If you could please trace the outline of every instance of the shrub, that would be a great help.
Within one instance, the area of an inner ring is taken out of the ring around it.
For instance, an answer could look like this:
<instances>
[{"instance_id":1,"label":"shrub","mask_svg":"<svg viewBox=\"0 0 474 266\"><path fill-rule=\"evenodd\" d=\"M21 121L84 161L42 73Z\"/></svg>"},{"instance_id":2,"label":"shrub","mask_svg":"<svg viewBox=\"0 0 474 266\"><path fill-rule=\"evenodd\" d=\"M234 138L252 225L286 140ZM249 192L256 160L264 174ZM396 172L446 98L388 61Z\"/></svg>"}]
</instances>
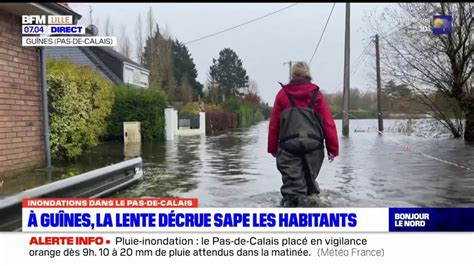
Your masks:
<instances>
[{"instance_id":1,"label":"shrub","mask_svg":"<svg viewBox=\"0 0 474 266\"><path fill-rule=\"evenodd\" d=\"M256 105L260 105L261 101L261 97L254 93L250 93L245 95L244 95L242 100L245 102L250 103Z\"/></svg>"},{"instance_id":2,"label":"shrub","mask_svg":"<svg viewBox=\"0 0 474 266\"><path fill-rule=\"evenodd\" d=\"M148 141L162 139L164 132L164 126L165 122L164 115L164 110L167 105L167 98L164 92L160 90L134 88L123 85L115 87L115 92L116 98L113 106L112 113L107 120L108 126L108 132L107 139L123 139L123 122L128 121L137 121L141 122L141 131L143 140Z\"/></svg>"},{"instance_id":3,"label":"shrub","mask_svg":"<svg viewBox=\"0 0 474 266\"><path fill-rule=\"evenodd\" d=\"M248 127L257 123L263 120L265 118L264 117L261 110L259 105L243 102L240 106L238 111L239 117L240 126L243 127Z\"/></svg>"},{"instance_id":4,"label":"shrub","mask_svg":"<svg viewBox=\"0 0 474 266\"><path fill-rule=\"evenodd\" d=\"M81 154L84 149L97 145L100 137L106 132L106 124L105 119L110 114L114 99L114 94L111 86L105 79L86 67L80 67L65 61L56 61L52 60L47 62L47 74L49 109L51 151L53 159L73 159Z\"/></svg>"},{"instance_id":5,"label":"shrub","mask_svg":"<svg viewBox=\"0 0 474 266\"><path fill-rule=\"evenodd\" d=\"M217 111L224 110L221 107L215 104L209 103L211 104L205 103L204 104L204 111L207 112Z\"/></svg>"},{"instance_id":6,"label":"shrub","mask_svg":"<svg viewBox=\"0 0 474 266\"><path fill-rule=\"evenodd\" d=\"M354 111L349 111L350 114L359 119L372 119L377 118L377 112L373 110L352 110Z\"/></svg>"},{"instance_id":7,"label":"shrub","mask_svg":"<svg viewBox=\"0 0 474 266\"><path fill-rule=\"evenodd\" d=\"M255 120L255 121L253 122L258 123L262 121L265 120L265 116L262 112L261 110L257 109L255 112L254 116Z\"/></svg>"},{"instance_id":8,"label":"shrub","mask_svg":"<svg viewBox=\"0 0 474 266\"><path fill-rule=\"evenodd\" d=\"M238 112L239 114L239 118L240 126L243 127L247 127L253 124L254 116L254 110L251 105L247 104L242 104L239 108Z\"/></svg>"},{"instance_id":9,"label":"shrub","mask_svg":"<svg viewBox=\"0 0 474 266\"><path fill-rule=\"evenodd\" d=\"M235 97L229 99L221 104L222 108L227 111L237 113L238 115L239 123L240 127L247 127L255 124L261 121L266 117L263 115L262 110L264 110L270 115L271 110L268 106L269 111L264 109L261 104L257 104L251 101L241 100Z\"/></svg>"},{"instance_id":10,"label":"shrub","mask_svg":"<svg viewBox=\"0 0 474 266\"><path fill-rule=\"evenodd\" d=\"M223 110L217 110L219 109L211 111L206 111L206 134L211 135L223 132L230 129L234 129L238 127L238 118L237 113L232 112Z\"/></svg>"},{"instance_id":11,"label":"shrub","mask_svg":"<svg viewBox=\"0 0 474 266\"><path fill-rule=\"evenodd\" d=\"M266 120L264 119L269 119L271 115L272 110L272 106L271 108L267 103L261 103L260 106L260 111L261 111L263 115L263 119Z\"/></svg>"},{"instance_id":12,"label":"shrub","mask_svg":"<svg viewBox=\"0 0 474 266\"><path fill-rule=\"evenodd\" d=\"M201 113L201 108L199 104L200 103L188 103L180 109L179 113L185 115L198 115L200 111Z\"/></svg>"},{"instance_id":13,"label":"shrub","mask_svg":"<svg viewBox=\"0 0 474 266\"><path fill-rule=\"evenodd\" d=\"M230 97L230 98L226 100L226 101L219 104L219 107L227 111L234 112L238 112L241 104L242 104L240 100L238 98L234 97Z\"/></svg>"}]
</instances>

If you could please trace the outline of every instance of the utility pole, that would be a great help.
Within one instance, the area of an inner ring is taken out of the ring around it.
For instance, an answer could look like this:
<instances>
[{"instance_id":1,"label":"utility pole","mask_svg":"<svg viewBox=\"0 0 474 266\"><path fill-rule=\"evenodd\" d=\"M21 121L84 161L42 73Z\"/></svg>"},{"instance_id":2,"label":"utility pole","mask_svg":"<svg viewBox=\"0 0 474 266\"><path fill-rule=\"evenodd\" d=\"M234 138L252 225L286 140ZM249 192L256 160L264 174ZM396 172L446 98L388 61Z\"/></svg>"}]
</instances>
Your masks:
<instances>
[{"instance_id":1,"label":"utility pole","mask_svg":"<svg viewBox=\"0 0 474 266\"><path fill-rule=\"evenodd\" d=\"M345 42L344 65L344 77L343 100L343 115L342 128L342 132L344 136L349 136L349 117L348 113L349 109L350 82L350 3L346 3L345 29Z\"/></svg>"},{"instance_id":2,"label":"utility pole","mask_svg":"<svg viewBox=\"0 0 474 266\"><path fill-rule=\"evenodd\" d=\"M292 71L292 61L289 61L289 81L291 81L292 77L291 71L292 73L291 69Z\"/></svg>"},{"instance_id":3,"label":"utility pole","mask_svg":"<svg viewBox=\"0 0 474 266\"><path fill-rule=\"evenodd\" d=\"M293 63L291 60L287 62L282 63L284 64L282 65L289 64L289 80L290 82L292 77L291 73L292 63Z\"/></svg>"},{"instance_id":4,"label":"utility pole","mask_svg":"<svg viewBox=\"0 0 474 266\"><path fill-rule=\"evenodd\" d=\"M383 124L382 108L381 97L382 99L381 82L380 63L379 36L380 35L376 34L375 37L376 58L376 63L377 93L377 100L378 120L378 126L379 134L384 131Z\"/></svg>"}]
</instances>

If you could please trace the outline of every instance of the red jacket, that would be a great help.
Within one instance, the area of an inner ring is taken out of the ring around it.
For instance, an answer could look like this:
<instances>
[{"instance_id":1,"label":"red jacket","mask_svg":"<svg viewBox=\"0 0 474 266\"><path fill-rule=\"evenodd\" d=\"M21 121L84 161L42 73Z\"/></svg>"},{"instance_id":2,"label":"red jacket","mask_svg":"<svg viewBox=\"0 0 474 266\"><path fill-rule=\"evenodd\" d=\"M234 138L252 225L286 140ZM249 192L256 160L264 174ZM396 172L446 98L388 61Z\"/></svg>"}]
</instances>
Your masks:
<instances>
[{"instance_id":1,"label":"red jacket","mask_svg":"<svg viewBox=\"0 0 474 266\"><path fill-rule=\"evenodd\" d=\"M327 151L335 156L339 155L339 147L337 131L330 109L321 92L319 92L317 98L314 110L315 112L320 114L322 118L325 141ZM272 112L269 126L268 143L268 153L274 154L277 153L280 127L280 113L284 110L291 107L291 104L285 92L282 88L276 96ZM293 79L285 88L287 92L294 96L295 104L298 107L307 107L314 90L319 90L318 86L305 79Z\"/></svg>"}]
</instances>

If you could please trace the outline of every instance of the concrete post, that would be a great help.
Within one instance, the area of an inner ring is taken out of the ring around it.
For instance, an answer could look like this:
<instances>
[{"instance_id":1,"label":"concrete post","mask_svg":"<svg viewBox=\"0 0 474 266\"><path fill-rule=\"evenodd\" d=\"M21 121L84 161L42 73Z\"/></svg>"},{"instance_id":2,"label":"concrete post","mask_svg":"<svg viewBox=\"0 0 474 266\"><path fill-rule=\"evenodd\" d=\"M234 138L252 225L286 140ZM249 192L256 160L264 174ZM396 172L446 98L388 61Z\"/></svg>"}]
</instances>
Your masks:
<instances>
[{"instance_id":1,"label":"concrete post","mask_svg":"<svg viewBox=\"0 0 474 266\"><path fill-rule=\"evenodd\" d=\"M177 132L179 128L178 117L178 111L173 109L173 117L172 115L173 121L172 119L173 123L174 132L176 135L176 131Z\"/></svg>"},{"instance_id":2,"label":"concrete post","mask_svg":"<svg viewBox=\"0 0 474 266\"><path fill-rule=\"evenodd\" d=\"M176 125L177 126L175 121L177 118L173 108L165 108L164 113L165 111L165 134L166 140L174 140L175 133L176 129Z\"/></svg>"},{"instance_id":3,"label":"concrete post","mask_svg":"<svg viewBox=\"0 0 474 266\"><path fill-rule=\"evenodd\" d=\"M199 127L200 133L205 135L206 133L206 116L205 112L199 112Z\"/></svg>"},{"instance_id":4,"label":"concrete post","mask_svg":"<svg viewBox=\"0 0 474 266\"><path fill-rule=\"evenodd\" d=\"M123 122L123 132L124 144L133 143L141 143L141 123L139 122Z\"/></svg>"}]
</instances>

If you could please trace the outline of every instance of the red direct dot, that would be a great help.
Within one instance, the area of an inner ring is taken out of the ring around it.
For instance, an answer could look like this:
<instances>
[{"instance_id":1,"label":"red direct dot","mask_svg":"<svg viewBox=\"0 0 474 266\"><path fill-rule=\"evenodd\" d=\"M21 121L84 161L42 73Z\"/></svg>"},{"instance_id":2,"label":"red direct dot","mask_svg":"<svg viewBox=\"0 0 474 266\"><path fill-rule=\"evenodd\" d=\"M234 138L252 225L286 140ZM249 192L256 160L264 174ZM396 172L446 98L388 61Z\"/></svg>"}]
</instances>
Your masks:
<instances>
[{"instance_id":1,"label":"red direct dot","mask_svg":"<svg viewBox=\"0 0 474 266\"><path fill-rule=\"evenodd\" d=\"M110 244L110 240L106 240L106 244Z\"/></svg>"}]
</instances>

